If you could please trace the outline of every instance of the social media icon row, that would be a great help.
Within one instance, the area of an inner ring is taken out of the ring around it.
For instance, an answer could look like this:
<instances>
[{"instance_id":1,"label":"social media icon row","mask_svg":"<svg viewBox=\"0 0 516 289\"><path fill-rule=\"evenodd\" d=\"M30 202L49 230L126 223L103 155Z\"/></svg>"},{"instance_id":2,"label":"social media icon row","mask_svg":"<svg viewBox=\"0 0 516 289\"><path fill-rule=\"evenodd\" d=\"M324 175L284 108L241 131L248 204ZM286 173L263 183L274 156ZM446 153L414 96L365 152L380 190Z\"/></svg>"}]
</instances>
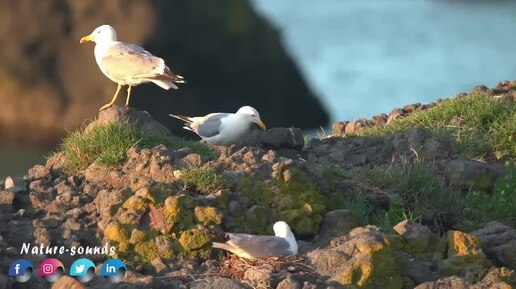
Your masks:
<instances>
[{"instance_id":1,"label":"social media icon row","mask_svg":"<svg viewBox=\"0 0 516 289\"><path fill-rule=\"evenodd\" d=\"M127 270L126 266L120 259L109 259L101 266L99 275L107 278L113 283L118 283L122 281ZM74 277L83 283L88 282L94 277L96 269L95 265L90 259L82 258L73 262L70 268L70 276ZM58 260L54 258L50 258L44 260L39 267L37 273L49 282L54 282L65 274L64 265ZM13 262L9 268L8 275L9 277L13 277L18 282L27 282L32 277L33 271L33 266L28 260L20 259Z\"/></svg>"}]
</instances>

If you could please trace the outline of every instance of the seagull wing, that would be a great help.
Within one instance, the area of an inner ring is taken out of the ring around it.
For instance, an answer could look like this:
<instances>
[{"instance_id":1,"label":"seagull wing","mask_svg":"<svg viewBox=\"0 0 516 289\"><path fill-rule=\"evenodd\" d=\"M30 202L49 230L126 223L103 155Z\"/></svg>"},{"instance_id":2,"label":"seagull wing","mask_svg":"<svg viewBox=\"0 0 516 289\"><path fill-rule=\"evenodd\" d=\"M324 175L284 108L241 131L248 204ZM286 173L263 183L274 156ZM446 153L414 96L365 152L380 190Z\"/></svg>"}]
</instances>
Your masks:
<instances>
[{"instance_id":1,"label":"seagull wing","mask_svg":"<svg viewBox=\"0 0 516 289\"><path fill-rule=\"evenodd\" d=\"M222 119L228 117L231 113L212 113L203 118L199 123L194 122L190 125L197 133L200 137L207 138L212 137L218 135L223 126L223 122Z\"/></svg>"},{"instance_id":2,"label":"seagull wing","mask_svg":"<svg viewBox=\"0 0 516 289\"><path fill-rule=\"evenodd\" d=\"M136 45L121 42L117 42L109 48L103 57L101 58L99 63L109 76L113 78L122 80L125 79L161 79L180 80L183 78L170 72L169 68L165 64L164 60L153 55L141 47Z\"/></svg>"},{"instance_id":3,"label":"seagull wing","mask_svg":"<svg viewBox=\"0 0 516 289\"><path fill-rule=\"evenodd\" d=\"M283 256L290 255L293 253L289 249L290 245L287 240L279 237L273 236L265 236L242 234L228 234L230 239L225 243L231 246L237 248L242 251L255 258L261 258L273 256Z\"/></svg>"}]
</instances>

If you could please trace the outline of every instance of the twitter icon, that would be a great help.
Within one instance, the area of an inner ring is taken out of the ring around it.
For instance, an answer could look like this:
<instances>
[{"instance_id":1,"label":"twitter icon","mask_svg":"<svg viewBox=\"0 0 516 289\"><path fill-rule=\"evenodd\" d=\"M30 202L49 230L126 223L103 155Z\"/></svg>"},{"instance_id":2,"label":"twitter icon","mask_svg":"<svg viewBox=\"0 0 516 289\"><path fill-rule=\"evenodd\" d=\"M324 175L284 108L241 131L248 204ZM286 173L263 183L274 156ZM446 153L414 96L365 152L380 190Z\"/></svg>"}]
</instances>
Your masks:
<instances>
[{"instance_id":1,"label":"twitter icon","mask_svg":"<svg viewBox=\"0 0 516 289\"><path fill-rule=\"evenodd\" d=\"M70 276L72 276L79 280L79 281L83 283L88 282L94 277L96 268L94 263L90 260L85 258L81 258L73 262L70 268Z\"/></svg>"}]
</instances>

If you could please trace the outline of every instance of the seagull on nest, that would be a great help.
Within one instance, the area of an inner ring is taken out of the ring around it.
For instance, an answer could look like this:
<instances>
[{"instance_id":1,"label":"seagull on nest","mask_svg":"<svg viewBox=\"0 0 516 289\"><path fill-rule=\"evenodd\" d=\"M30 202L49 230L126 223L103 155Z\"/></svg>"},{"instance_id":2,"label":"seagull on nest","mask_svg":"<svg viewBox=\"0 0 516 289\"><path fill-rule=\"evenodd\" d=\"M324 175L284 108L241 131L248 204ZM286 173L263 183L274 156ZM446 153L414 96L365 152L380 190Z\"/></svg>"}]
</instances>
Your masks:
<instances>
[{"instance_id":1,"label":"seagull on nest","mask_svg":"<svg viewBox=\"0 0 516 289\"><path fill-rule=\"evenodd\" d=\"M100 110L113 106L123 85L128 85L127 92L126 107L129 103L132 86L136 86L145 83L152 82L164 89L179 88L173 83L186 83L183 77L172 72L165 64L163 59L153 55L141 47L136 45L117 41L117 35L115 29L109 25L103 25L98 27L89 35L81 38L80 43L92 42L96 42L94 53L96 61L100 69L109 79L118 84L117 90L110 103L103 106Z\"/></svg>"},{"instance_id":2,"label":"seagull on nest","mask_svg":"<svg viewBox=\"0 0 516 289\"><path fill-rule=\"evenodd\" d=\"M265 124L261 121L258 111L250 106L243 106L235 113L211 113L205 116L193 117L169 114L171 116L185 122L184 129L192 131L199 135L206 142L213 145L221 145L225 146L237 143L248 133L253 123L256 123L261 129L265 130L266 128Z\"/></svg>"},{"instance_id":3,"label":"seagull on nest","mask_svg":"<svg viewBox=\"0 0 516 289\"><path fill-rule=\"evenodd\" d=\"M296 255L298 252L298 246L295 237L290 229L289 225L283 221L279 221L274 224L273 228L275 236L254 235L235 233L226 233L226 237L229 238L225 243L212 242L213 248L217 248L229 251L242 258L251 259Z\"/></svg>"}]
</instances>

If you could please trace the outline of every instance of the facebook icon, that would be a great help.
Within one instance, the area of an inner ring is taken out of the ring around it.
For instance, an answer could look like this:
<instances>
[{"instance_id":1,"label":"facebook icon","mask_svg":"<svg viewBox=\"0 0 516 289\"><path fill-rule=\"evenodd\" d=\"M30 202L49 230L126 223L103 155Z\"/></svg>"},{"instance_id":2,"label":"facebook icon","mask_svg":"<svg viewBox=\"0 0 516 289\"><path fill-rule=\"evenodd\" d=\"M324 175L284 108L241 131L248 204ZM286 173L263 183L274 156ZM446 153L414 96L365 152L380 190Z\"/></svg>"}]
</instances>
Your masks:
<instances>
[{"instance_id":1,"label":"facebook icon","mask_svg":"<svg viewBox=\"0 0 516 289\"><path fill-rule=\"evenodd\" d=\"M14 261L9 268L8 272L8 276L10 277L14 277L16 281L21 283L26 282L32 277L33 268L32 264L28 261L24 259L19 259L15 261Z\"/></svg>"}]
</instances>

